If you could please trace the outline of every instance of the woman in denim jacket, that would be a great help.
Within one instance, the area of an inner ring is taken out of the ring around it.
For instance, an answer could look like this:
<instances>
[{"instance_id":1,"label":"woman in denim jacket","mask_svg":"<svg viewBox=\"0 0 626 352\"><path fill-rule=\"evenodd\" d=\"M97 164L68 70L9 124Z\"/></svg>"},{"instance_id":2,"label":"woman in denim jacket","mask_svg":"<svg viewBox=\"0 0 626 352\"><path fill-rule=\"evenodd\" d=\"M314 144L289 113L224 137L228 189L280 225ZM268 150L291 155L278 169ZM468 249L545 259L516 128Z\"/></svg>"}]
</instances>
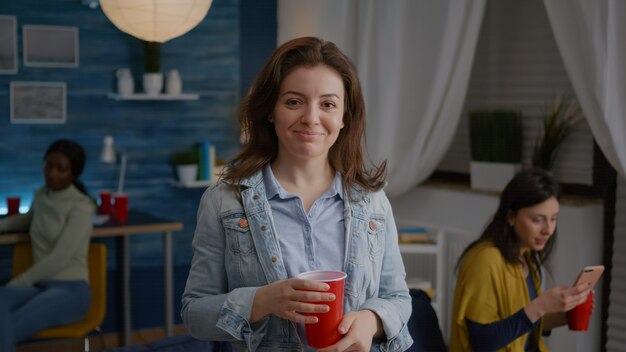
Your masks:
<instances>
[{"instance_id":1,"label":"woman in denim jacket","mask_svg":"<svg viewBox=\"0 0 626 352\"><path fill-rule=\"evenodd\" d=\"M309 36L292 40L277 48L256 79L240 108L239 121L247 140L218 183L210 187L203 196L198 211L198 221L193 243L194 255L183 298L182 317L191 335L200 339L231 342L235 350L266 351L298 351L307 349L303 325L317 322L317 318L303 313L328 311L328 305L309 303L335 300L325 283L294 278L300 273L311 270L338 270L347 273L344 300L344 317L338 328L343 337L324 351L404 351L413 343L406 326L411 313L411 300L405 281L405 271L398 246L397 233L390 205L383 191L386 163L369 170L365 166L362 147L365 124L365 108L359 81L353 64L333 43Z\"/></svg>"}]
</instances>

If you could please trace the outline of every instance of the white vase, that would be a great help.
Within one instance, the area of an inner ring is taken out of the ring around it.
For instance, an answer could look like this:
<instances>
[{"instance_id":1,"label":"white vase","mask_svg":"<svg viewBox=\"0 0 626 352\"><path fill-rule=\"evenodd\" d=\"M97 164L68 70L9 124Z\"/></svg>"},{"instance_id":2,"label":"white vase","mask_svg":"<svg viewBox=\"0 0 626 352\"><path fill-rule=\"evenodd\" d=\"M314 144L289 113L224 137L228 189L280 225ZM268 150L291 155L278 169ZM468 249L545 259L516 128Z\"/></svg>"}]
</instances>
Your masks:
<instances>
[{"instance_id":1,"label":"white vase","mask_svg":"<svg viewBox=\"0 0 626 352\"><path fill-rule=\"evenodd\" d=\"M158 95L162 91L163 85L163 77L162 73L158 72L155 73L151 72L147 72L143 74L143 88L146 94L151 95Z\"/></svg>"},{"instance_id":2,"label":"white vase","mask_svg":"<svg viewBox=\"0 0 626 352\"><path fill-rule=\"evenodd\" d=\"M196 181L198 170L198 164L191 164L189 165L177 165L176 168L178 179L180 183L184 184L188 184L192 183Z\"/></svg>"},{"instance_id":3,"label":"white vase","mask_svg":"<svg viewBox=\"0 0 626 352\"><path fill-rule=\"evenodd\" d=\"M170 95L177 95L181 94L182 90L182 81L179 73L177 69L169 70L166 76L166 93Z\"/></svg>"},{"instance_id":4,"label":"white vase","mask_svg":"<svg viewBox=\"0 0 626 352\"><path fill-rule=\"evenodd\" d=\"M123 96L127 96L132 94L134 90L134 83L132 75L130 69L126 68L121 68L116 71L117 83L117 91L119 95Z\"/></svg>"}]
</instances>

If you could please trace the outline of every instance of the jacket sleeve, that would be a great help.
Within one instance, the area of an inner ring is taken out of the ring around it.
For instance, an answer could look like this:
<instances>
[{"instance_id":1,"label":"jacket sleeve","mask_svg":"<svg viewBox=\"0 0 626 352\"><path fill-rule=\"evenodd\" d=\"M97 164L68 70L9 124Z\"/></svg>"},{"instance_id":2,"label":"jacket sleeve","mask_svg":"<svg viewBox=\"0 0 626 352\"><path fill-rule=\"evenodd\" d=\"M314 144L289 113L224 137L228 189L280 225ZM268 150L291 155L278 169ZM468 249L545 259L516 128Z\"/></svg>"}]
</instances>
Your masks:
<instances>
[{"instance_id":1,"label":"jacket sleeve","mask_svg":"<svg viewBox=\"0 0 626 352\"><path fill-rule=\"evenodd\" d=\"M386 229L384 254L379 282L379 296L368 299L361 308L371 310L376 313L381 320L387 340L378 347L386 351L403 351L409 348L413 342L407 326L412 311L411 298L405 280L406 274L398 243L398 236L391 206L385 195L381 191L385 210L385 219Z\"/></svg>"},{"instance_id":2,"label":"jacket sleeve","mask_svg":"<svg viewBox=\"0 0 626 352\"><path fill-rule=\"evenodd\" d=\"M209 188L202 197L198 211L197 225L193 240L193 256L191 266L182 300L181 316L188 330L193 337L204 340L221 341L245 341L250 350L254 351L264 336L269 318L267 317L253 324L248 323L257 287L245 287L229 289L228 280L225 264L226 243L224 229L221 224L218 211L219 193L215 188Z\"/></svg>"}]
</instances>

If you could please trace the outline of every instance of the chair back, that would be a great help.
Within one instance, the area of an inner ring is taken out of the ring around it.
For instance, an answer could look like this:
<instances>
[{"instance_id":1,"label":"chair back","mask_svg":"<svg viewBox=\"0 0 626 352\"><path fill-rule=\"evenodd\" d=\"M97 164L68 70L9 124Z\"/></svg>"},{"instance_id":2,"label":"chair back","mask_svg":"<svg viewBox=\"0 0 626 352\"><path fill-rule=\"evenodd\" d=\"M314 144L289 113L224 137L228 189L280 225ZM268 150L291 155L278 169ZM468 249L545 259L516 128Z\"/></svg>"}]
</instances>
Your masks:
<instances>
[{"instance_id":1,"label":"chair back","mask_svg":"<svg viewBox=\"0 0 626 352\"><path fill-rule=\"evenodd\" d=\"M421 290L411 288L410 293L412 300L412 314L407 325L410 333L414 341L412 346L406 352L419 352L423 351L434 352L447 352L447 347L441 330L439 324L436 312L431 304L431 300L427 293Z\"/></svg>"},{"instance_id":2,"label":"chair back","mask_svg":"<svg viewBox=\"0 0 626 352\"><path fill-rule=\"evenodd\" d=\"M104 320L106 312L106 245L98 243L90 243L88 256L89 283L91 290L91 300L90 307L85 318L81 321L44 330L35 335L36 338L80 337L83 337L100 325ZM32 248L30 242L22 242L15 245L13 251L13 276L18 275L28 269L32 264Z\"/></svg>"}]
</instances>

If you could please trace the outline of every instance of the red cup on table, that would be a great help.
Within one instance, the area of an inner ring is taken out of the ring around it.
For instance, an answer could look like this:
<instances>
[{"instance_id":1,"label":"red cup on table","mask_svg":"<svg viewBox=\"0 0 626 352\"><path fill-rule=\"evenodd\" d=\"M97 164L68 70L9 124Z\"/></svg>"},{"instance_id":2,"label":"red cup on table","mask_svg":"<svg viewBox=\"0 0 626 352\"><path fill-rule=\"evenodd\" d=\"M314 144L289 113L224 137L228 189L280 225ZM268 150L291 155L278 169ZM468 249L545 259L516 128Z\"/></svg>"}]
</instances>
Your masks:
<instances>
[{"instance_id":1,"label":"red cup on table","mask_svg":"<svg viewBox=\"0 0 626 352\"><path fill-rule=\"evenodd\" d=\"M336 298L334 301L314 302L309 302L311 303L328 305L330 309L325 313L304 313L307 315L312 315L318 317L318 322L311 324L305 324L306 337L308 345L315 348L322 348L330 346L339 341L342 337L338 330L339 325L343 317L343 304L345 279L348 275L342 271L320 270L318 271L312 271L301 273L297 277L301 279L320 281L328 284L330 288L325 292L334 294Z\"/></svg>"},{"instance_id":2,"label":"red cup on table","mask_svg":"<svg viewBox=\"0 0 626 352\"><path fill-rule=\"evenodd\" d=\"M115 193L114 195L113 218L117 221L122 223L127 221L128 215L128 198L126 194L122 193Z\"/></svg>"},{"instance_id":3,"label":"red cup on table","mask_svg":"<svg viewBox=\"0 0 626 352\"><path fill-rule=\"evenodd\" d=\"M98 214L103 215L112 215L112 194L110 191L104 190L99 192L99 199Z\"/></svg>"},{"instance_id":4,"label":"red cup on table","mask_svg":"<svg viewBox=\"0 0 626 352\"><path fill-rule=\"evenodd\" d=\"M568 326L570 330L577 331L588 331L589 327L590 317L592 312L593 300L593 292L590 292L585 302L579 305L567 312L567 316Z\"/></svg>"},{"instance_id":5,"label":"red cup on table","mask_svg":"<svg viewBox=\"0 0 626 352\"><path fill-rule=\"evenodd\" d=\"M19 214L19 210L20 202L21 198L18 196L9 196L6 198L7 206L7 215L12 215Z\"/></svg>"}]
</instances>

